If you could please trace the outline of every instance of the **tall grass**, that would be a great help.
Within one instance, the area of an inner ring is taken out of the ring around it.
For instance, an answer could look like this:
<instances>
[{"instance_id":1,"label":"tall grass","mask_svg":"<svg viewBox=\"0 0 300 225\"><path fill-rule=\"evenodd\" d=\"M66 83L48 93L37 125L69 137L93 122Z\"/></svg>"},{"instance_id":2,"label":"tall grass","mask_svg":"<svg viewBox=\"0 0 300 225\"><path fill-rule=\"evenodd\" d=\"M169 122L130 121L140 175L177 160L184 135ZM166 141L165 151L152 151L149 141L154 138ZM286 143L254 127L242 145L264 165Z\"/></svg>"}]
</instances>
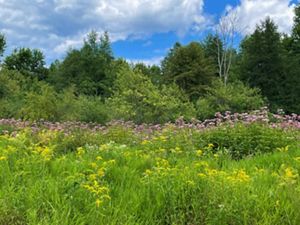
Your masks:
<instances>
[{"instance_id":1,"label":"tall grass","mask_svg":"<svg viewBox=\"0 0 300 225\"><path fill-rule=\"evenodd\" d=\"M250 125L223 126L202 130L185 128L179 129L171 125L164 127L161 131L139 133L126 128L117 126L103 132L95 132L75 130L67 133L49 130L32 131L25 129L0 136L0 224L117 224L255 224L300 224L300 185L299 181L300 161L299 130L274 128L256 123Z\"/></svg>"}]
</instances>

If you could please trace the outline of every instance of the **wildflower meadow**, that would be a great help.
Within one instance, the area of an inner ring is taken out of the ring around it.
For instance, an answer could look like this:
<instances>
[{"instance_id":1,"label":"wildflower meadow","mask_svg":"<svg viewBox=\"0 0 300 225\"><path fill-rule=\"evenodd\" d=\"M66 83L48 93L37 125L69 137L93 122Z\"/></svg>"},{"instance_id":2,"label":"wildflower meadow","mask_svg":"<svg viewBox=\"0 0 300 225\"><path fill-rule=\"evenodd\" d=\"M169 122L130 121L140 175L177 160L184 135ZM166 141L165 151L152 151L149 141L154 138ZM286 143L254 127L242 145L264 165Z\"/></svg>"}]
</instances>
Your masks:
<instances>
[{"instance_id":1,"label":"wildflower meadow","mask_svg":"<svg viewBox=\"0 0 300 225\"><path fill-rule=\"evenodd\" d=\"M217 114L215 119L202 122L186 123L181 119L165 125L139 125L118 121L102 126L95 124L69 123L50 123L43 121L32 123L15 120L1 120L0 153L0 224L172 224L300 224L300 177L299 115L271 115L264 111L258 111L253 114Z\"/></svg>"}]
</instances>

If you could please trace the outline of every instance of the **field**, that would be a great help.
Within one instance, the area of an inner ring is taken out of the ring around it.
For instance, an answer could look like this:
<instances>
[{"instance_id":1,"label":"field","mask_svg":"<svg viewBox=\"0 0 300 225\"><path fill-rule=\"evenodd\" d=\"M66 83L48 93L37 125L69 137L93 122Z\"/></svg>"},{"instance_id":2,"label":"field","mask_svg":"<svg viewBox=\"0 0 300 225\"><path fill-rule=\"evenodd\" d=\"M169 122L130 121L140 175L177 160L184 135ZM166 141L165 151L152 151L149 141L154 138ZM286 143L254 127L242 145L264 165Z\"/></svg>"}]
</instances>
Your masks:
<instances>
[{"instance_id":1,"label":"field","mask_svg":"<svg viewBox=\"0 0 300 225\"><path fill-rule=\"evenodd\" d=\"M104 127L96 124L68 123L52 123L44 122L32 123L13 120L0 120L0 225L29 224L106 224L214 224L273 224L300 224L300 145L300 116L268 115L262 111L254 114L234 114L218 115L215 119L202 122L185 123L181 118L173 124L157 125L136 125L119 121L113 122Z\"/></svg>"}]
</instances>

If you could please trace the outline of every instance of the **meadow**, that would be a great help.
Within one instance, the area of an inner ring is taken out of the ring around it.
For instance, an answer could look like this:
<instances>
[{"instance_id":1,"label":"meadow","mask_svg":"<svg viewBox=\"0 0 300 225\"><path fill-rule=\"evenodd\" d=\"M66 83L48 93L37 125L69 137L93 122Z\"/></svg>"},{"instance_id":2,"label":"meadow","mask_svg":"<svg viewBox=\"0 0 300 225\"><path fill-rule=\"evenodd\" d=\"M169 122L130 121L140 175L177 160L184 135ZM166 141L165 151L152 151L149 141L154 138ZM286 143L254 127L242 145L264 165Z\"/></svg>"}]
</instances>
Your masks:
<instances>
[{"instance_id":1,"label":"meadow","mask_svg":"<svg viewBox=\"0 0 300 225\"><path fill-rule=\"evenodd\" d=\"M194 121L187 123L182 119L162 125L141 124L137 125L129 122L115 121L103 126L97 124L72 122L56 123L41 121L35 123L10 119L0 119L0 224L6 225L29 224L105 224L188 224L192 225L213 224L266 224L300 224L300 174L300 115L274 115L263 110L247 114L216 114L216 118L202 122Z\"/></svg>"}]
</instances>

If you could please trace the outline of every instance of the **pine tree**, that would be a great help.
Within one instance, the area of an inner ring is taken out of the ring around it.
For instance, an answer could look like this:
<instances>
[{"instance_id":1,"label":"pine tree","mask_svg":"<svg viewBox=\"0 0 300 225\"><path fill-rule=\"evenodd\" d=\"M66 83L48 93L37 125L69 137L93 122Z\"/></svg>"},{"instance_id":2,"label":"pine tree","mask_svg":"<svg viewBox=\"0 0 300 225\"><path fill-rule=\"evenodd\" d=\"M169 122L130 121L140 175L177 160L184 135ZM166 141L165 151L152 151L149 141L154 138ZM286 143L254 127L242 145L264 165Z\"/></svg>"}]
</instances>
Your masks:
<instances>
[{"instance_id":1,"label":"pine tree","mask_svg":"<svg viewBox=\"0 0 300 225\"><path fill-rule=\"evenodd\" d=\"M285 36L284 40L283 40L285 48L285 65L287 73L285 84L286 88L285 89L285 110L289 113L300 113L300 89L299 91L300 85L300 3L295 9L294 25L293 27L291 36Z\"/></svg>"},{"instance_id":2,"label":"pine tree","mask_svg":"<svg viewBox=\"0 0 300 225\"><path fill-rule=\"evenodd\" d=\"M197 100L199 96L203 95L207 86L209 86L213 80L215 71L213 63L211 59L206 57L203 49L201 45L197 42L193 42L186 46L181 46L177 44L170 52L163 62L162 70L164 79L167 83L175 83L182 89L187 93L191 100Z\"/></svg>"},{"instance_id":3,"label":"pine tree","mask_svg":"<svg viewBox=\"0 0 300 225\"><path fill-rule=\"evenodd\" d=\"M261 89L263 95L268 98L271 108L275 109L284 105L284 85L285 77L283 60L282 55L283 51L281 41L281 37L274 22L269 17L263 22L257 26L253 34L245 38L241 44L242 56L240 68L241 70L241 78L252 87L257 87Z\"/></svg>"}]
</instances>

